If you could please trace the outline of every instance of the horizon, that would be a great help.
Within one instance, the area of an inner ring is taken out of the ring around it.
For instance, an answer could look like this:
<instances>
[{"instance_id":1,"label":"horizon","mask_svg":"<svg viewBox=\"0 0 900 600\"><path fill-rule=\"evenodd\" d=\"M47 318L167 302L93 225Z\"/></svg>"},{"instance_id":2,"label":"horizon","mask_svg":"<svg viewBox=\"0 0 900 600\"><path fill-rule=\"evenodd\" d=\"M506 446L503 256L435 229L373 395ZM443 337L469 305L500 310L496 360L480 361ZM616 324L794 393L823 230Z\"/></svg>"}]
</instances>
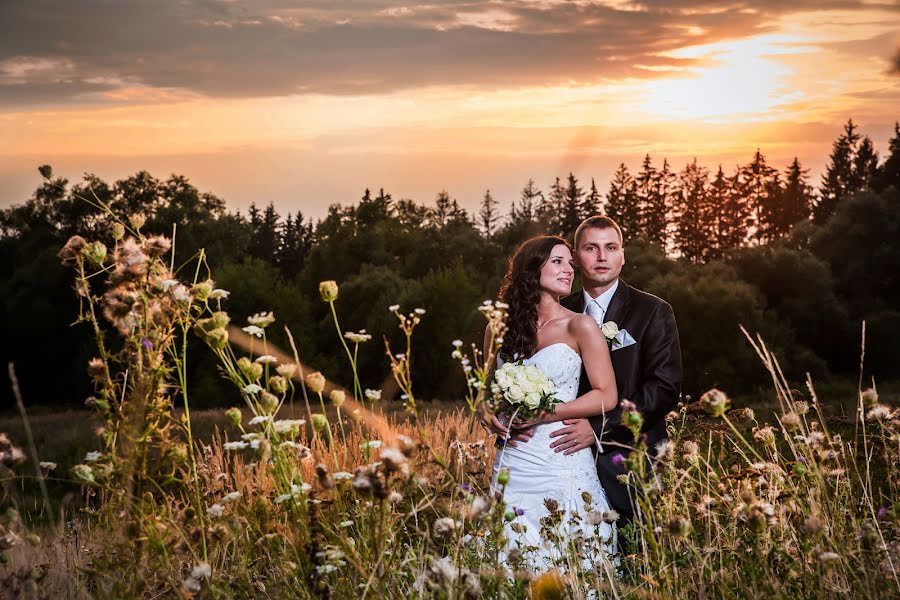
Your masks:
<instances>
[{"instance_id":1,"label":"horizon","mask_svg":"<svg viewBox=\"0 0 900 600\"><path fill-rule=\"evenodd\" d=\"M600 2L445 2L423 6L381 2L135 2L124 5L44 1L0 8L0 126L0 208L25 202L42 183L36 166L50 163L56 174L77 182L86 171L112 182L144 170L163 180L173 173L184 175L198 188L224 198L230 211L273 203L282 216L300 210L308 217L322 218L331 203L355 204L367 187L428 205L443 188L473 213L487 188L505 211L530 177L542 189L571 172L588 188L592 176L604 197L615 168L623 162L634 172L645 154L679 172L692 158L711 170L748 163L757 147L780 172L797 156L817 188L834 140L851 117L883 157L900 107L898 5L874 2L808 3L738 2L728 7L676 0L654 3L609 0Z\"/></svg>"}]
</instances>

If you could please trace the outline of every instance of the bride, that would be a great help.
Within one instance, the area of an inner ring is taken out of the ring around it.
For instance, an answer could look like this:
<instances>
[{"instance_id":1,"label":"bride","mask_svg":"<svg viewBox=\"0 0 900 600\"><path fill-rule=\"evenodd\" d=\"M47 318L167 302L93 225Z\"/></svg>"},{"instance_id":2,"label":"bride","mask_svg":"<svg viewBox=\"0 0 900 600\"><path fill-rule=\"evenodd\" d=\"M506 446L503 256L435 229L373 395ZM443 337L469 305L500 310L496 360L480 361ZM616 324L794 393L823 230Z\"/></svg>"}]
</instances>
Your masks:
<instances>
[{"instance_id":1,"label":"bride","mask_svg":"<svg viewBox=\"0 0 900 600\"><path fill-rule=\"evenodd\" d=\"M506 361L527 357L523 362L539 367L553 382L558 403L553 414L543 414L526 423L516 423L517 427L531 427L531 439L510 430L494 416L484 416L483 420L499 435L500 443L513 439L498 449L493 469L495 482L501 470L509 470L509 480L503 489L504 502L518 516L506 525L507 541L503 559L512 567L520 561L533 572L559 567L568 570L588 569L610 557L615 550L615 514L611 512L597 473L592 450L588 449L569 454L555 452L550 446L550 433L560 427L559 420L592 417L617 406L617 391L607 343L597 324L590 316L573 312L559 305L559 298L570 293L574 275L571 246L563 239L555 236L540 236L524 241L511 260L500 294L502 301L509 305L507 324L499 360ZM594 389L577 398L582 362ZM571 556L581 556L581 564L572 563ZM485 343L489 343L489 334L486 330Z\"/></svg>"}]
</instances>

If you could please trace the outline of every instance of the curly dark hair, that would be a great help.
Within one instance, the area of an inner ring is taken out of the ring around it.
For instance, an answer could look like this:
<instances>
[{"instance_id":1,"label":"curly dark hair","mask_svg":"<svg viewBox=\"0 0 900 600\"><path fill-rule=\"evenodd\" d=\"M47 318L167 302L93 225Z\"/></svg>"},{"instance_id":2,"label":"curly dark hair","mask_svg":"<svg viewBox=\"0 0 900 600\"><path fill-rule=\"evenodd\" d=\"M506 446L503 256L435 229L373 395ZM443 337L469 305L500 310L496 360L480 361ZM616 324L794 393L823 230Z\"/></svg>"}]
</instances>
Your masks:
<instances>
[{"instance_id":1,"label":"curly dark hair","mask_svg":"<svg viewBox=\"0 0 900 600\"><path fill-rule=\"evenodd\" d=\"M505 359L528 357L535 351L537 333L538 305L540 298L540 272L555 246L561 244L572 250L568 242L563 238L556 236L537 236L523 242L509 262L509 266L499 293L500 300L509 305L507 323L508 330L505 334L501 352Z\"/></svg>"}]
</instances>

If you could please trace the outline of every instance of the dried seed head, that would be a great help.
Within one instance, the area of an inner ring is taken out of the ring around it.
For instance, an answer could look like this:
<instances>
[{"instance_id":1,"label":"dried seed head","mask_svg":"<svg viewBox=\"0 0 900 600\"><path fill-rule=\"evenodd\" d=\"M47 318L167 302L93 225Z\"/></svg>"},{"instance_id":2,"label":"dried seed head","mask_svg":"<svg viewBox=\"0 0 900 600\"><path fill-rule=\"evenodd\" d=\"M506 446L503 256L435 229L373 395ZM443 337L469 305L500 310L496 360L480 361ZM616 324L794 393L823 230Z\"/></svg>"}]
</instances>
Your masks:
<instances>
[{"instance_id":1,"label":"dried seed head","mask_svg":"<svg viewBox=\"0 0 900 600\"><path fill-rule=\"evenodd\" d=\"M324 389L326 381L324 376L320 372L316 371L307 375L305 381L308 389L313 393L321 393Z\"/></svg>"}]
</instances>

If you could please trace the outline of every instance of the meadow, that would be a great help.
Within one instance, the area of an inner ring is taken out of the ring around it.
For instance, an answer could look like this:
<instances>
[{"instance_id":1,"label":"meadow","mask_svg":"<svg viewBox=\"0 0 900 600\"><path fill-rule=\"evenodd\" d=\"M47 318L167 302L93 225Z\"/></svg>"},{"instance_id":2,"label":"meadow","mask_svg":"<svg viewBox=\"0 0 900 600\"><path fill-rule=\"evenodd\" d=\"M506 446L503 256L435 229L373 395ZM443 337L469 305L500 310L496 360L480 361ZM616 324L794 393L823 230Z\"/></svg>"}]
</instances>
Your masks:
<instances>
[{"instance_id":1,"label":"meadow","mask_svg":"<svg viewBox=\"0 0 900 600\"><path fill-rule=\"evenodd\" d=\"M419 401L411 374L416 345L442 342L416 339L416 328L429 316L422 308L391 306L404 343L384 347L400 402L388 403L386 390L363 389L356 372L359 345L380 343L367 331L346 331L340 320L340 288L335 281L321 281L319 295L331 313L352 386L342 388L303 367L296 350L276 348L266 340L277 318L266 311L234 324L226 309L230 293L216 286L202 252L176 270L169 237L142 235L143 218L116 219L113 248L74 235L59 256L73 270L81 324L94 330L98 353L86 366L95 391L84 411L1 421L0 456L3 487L0 539L2 589L9 597L410 598L885 598L899 595L897 535L900 415L886 394L861 381L833 387L820 397L811 378L799 385L786 380L763 339L747 334L770 392L756 412L716 388L682 403L668 418L670 439L649 463L640 434L642 416L635 411L623 415L635 430L634 452L623 462L621 476L641 490L637 522L619 533L632 539L635 553L613 558L585 538L560 536L561 514L550 501L540 534L559 549L559 559L539 575L520 567L531 547L502 558L505 523L516 522L516 508L503 502L503 479L490 484L495 449L474 416L486 403L487 368L502 342L505 308L489 301L478 307L492 335L486 351L445 340L468 390L455 409ZM243 406L192 414L185 366L189 351L203 343L218 357L218 373L240 391ZM587 508L575 523L586 529L617 520L611 512L596 514Z\"/></svg>"}]
</instances>

